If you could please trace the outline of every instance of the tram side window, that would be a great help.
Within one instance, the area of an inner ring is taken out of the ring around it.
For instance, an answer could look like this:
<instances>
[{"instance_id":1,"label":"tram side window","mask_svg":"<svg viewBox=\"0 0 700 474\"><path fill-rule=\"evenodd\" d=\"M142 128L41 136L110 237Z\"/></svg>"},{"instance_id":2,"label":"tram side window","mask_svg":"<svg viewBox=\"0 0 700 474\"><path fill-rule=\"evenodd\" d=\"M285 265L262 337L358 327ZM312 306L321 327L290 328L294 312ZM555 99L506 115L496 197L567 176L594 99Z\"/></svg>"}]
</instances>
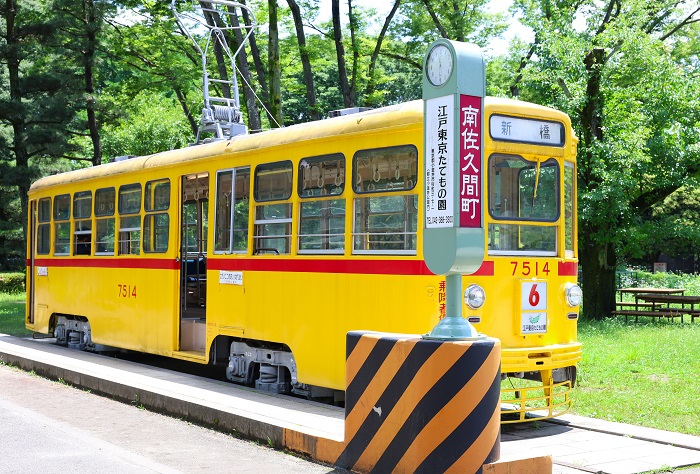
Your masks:
<instances>
[{"instance_id":1,"label":"tram side window","mask_svg":"<svg viewBox=\"0 0 700 474\"><path fill-rule=\"evenodd\" d=\"M146 183L145 192L145 210L147 213L144 218L143 233L143 244L144 252L162 253L168 251L169 229L169 216L167 212L155 212L158 211L168 211L170 200L170 182L167 180L150 181Z\"/></svg>"},{"instance_id":2,"label":"tram side window","mask_svg":"<svg viewBox=\"0 0 700 474\"><path fill-rule=\"evenodd\" d=\"M92 193L88 191L74 193L73 201L74 235L74 247L73 251L74 255L91 255L92 224L91 218L92 212Z\"/></svg>"},{"instance_id":3,"label":"tram side window","mask_svg":"<svg viewBox=\"0 0 700 474\"><path fill-rule=\"evenodd\" d=\"M565 247L566 257L573 258L574 256L573 236L576 235L576 222L574 214L574 199L576 195L575 164L566 161L564 169L564 207Z\"/></svg>"},{"instance_id":4,"label":"tram side window","mask_svg":"<svg viewBox=\"0 0 700 474\"><path fill-rule=\"evenodd\" d=\"M256 204L254 227L254 254L288 254L291 250L291 238L292 204L283 202ZM255 187L254 196L257 203L263 203L271 201L283 201L291 198L293 170L291 161L280 162L258 165L255 171Z\"/></svg>"},{"instance_id":5,"label":"tram side window","mask_svg":"<svg viewBox=\"0 0 700 474\"><path fill-rule=\"evenodd\" d=\"M54 207L53 211L55 231L54 251L54 255L69 255L71 242L70 212L71 206L71 199L69 194L58 195L54 199Z\"/></svg>"},{"instance_id":6,"label":"tram side window","mask_svg":"<svg viewBox=\"0 0 700 474\"><path fill-rule=\"evenodd\" d=\"M489 158L489 213L494 220L530 222L528 224L515 222L509 223L496 222L489 224L489 250L492 254L522 252L530 254L552 255L556 253L556 222L559 217L559 167L555 159L550 159L538 162L527 160L519 156L494 154Z\"/></svg>"},{"instance_id":7,"label":"tram side window","mask_svg":"<svg viewBox=\"0 0 700 474\"><path fill-rule=\"evenodd\" d=\"M353 158L353 188L357 194L380 194L371 196L355 198L354 205L353 253L358 254L374 253L415 255L417 243L417 195L414 191L417 179L418 155L416 147L411 144L393 147L358 151Z\"/></svg>"},{"instance_id":8,"label":"tram side window","mask_svg":"<svg viewBox=\"0 0 700 474\"><path fill-rule=\"evenodd\" d=\"M299 235L298 249L299 253L318 253L322 254L343 253L344 249L345 225L345 199L317 199L329 196L337 196L342 194L344 190L345 174L345 158L341 153L324 156L301 159L299 166L299 174L298 191L300 198L310 198L301 202L299 212Z\"/></svg>"},{"instance_id":9,"label":"tram side window","mask_svg":"<svg viewBox=\"0 0 700 474\"><path fill-rule=\"evenodd\" d=\"M41 198L38 203L38 215L37 238L37 254L46 255L50 253L50 242L51 198Z\"/></svg>"},{"instance_id":10,"label":"tram side window","mask_svg":"<svg viewBox=\"0 0 700 474\"><path fill-rule=\"evenodd\" d=\"M118 203L119 221L119 239L118 243L120 255L140 255L141 226L141 219L140 215L141 209L142 187L139 183L135 184L124 185L119 188L119 199Z\"/></svg>"},{"instance_id":11,"label":"tram side window","mask_svg":"<svg viewBox=\"0 0 700 474\"><path fill-rule=\"evenodd\" d=\"M232 253L246 252L248 245L248 233L250 190L250 167L233 169L217 172L216 224L215 241L215 252L226 253Z\"/></svg>"},{"instance_id":12,"label":"tram side window","mask_svg":"<svg viewBox=\"0 0 700 474\"><path fill-rule=\"evenodd\" d=\"M96 255L114 255L115 241L115 202L116 192L114 187L109 188L102 188L95 191L95 206L94 210L96 219L95 246L95 251Z\"/></svg>"}]
</instances>

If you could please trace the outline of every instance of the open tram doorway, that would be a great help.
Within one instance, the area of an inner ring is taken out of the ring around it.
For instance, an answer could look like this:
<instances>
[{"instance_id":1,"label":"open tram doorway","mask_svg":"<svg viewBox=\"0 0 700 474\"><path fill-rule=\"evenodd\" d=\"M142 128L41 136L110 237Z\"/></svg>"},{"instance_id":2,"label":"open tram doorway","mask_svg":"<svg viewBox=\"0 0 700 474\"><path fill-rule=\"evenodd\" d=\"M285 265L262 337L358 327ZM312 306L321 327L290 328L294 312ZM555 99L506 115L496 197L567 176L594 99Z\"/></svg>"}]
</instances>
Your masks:
<instances>
[{"instance_id":1,"label":"open tram doorway","mask_svg":"<svg viewBox=\"0 0 700 474\"><path fill-rule=\"evenodd\" d=\"M207 245L208 227L209 173L198 173L183 176L181 186L182 191L181 202L181 211L180 282L180 351L190 351L203 354L205 352L206 332Z\"/></svg>"}]
</instances>

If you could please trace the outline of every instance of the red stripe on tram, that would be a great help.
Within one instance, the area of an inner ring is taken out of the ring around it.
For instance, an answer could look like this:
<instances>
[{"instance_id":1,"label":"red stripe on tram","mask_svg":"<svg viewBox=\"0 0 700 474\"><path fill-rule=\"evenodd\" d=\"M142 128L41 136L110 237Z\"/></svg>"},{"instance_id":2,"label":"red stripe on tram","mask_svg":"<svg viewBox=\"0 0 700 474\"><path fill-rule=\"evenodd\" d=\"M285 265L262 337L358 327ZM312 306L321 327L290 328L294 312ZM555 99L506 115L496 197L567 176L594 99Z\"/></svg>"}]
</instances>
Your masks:
<instances>
[{"instance_id":1,"label":"red stripe on tram","mask_svg":"<svg viewBox=\"0 0 700 474\"><path fill-rule=\"evenodd\" d=\"M214 270L237 271L297 272L302 273L323 273L356 274L399 275L433 275L422 260L367 260L291 259L212 258L208 258L207 263L208 269Z\"/></svg>"},{"instance_id":2,"label":"red stripe on tram","mask_svg":"<svg viewBox=\"0 0 700 474\"><path fill-rule=\"evenodd\" d=\"M558 272L559 276L578 276L578 262L558 262Z\"/></svg>"},{"instance_id":3,"label":"red stripe on tram","mask_svg":"<svg viewBox=\"0 0 700 474\"><path fill-rule=\"evenodd\" d=\"M34 266L58 267L67 268L117 268L175 270L179 269L179 262L173 259L153 258L115 258L93 257L78 258L66 257L67 258L58 257L56 258L34 258ZM30 266L31 262L28 258L26 266Z\"/></svg>"}]
</instances>

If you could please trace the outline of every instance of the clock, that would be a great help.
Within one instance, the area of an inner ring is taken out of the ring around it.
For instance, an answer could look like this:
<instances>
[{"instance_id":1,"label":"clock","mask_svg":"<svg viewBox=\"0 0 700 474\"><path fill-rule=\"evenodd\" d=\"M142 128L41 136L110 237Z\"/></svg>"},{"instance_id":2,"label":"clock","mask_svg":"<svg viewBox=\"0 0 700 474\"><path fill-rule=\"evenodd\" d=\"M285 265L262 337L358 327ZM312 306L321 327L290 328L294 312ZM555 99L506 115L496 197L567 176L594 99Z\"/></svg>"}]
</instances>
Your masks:
<instances>
[{"instance_id":1,"label":"clock","mask_svg":"<svg viewBox=\"0 0 700 474\"><path fill-rule=\"evenodd\" d=\"M426 63L426 75L431 84L435 86L441 86L447 82L452 73L454 63L453 62L453 55L449 48L443 44L438 44L429 51Z\"/></svg>"}]
</instances>

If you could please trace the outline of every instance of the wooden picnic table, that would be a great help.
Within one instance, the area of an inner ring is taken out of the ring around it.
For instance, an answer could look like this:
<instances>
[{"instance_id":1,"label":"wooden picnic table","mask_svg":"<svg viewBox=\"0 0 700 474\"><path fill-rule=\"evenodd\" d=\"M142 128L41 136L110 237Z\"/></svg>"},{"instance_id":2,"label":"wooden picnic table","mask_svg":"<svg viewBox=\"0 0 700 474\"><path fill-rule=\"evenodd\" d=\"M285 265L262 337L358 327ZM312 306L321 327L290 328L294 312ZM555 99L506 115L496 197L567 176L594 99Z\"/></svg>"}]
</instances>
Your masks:
<instances>
[{"instance_id":1,"label":"wooden picnic table","mask_svg":"<svg viewBox=\"0 0 700 474\"><path fill-rule=\"evenodd\" d=\"M694 316L700 316L700 311L696 315L694 304L700 304L700 297L692 296L685 298L685 288L664 288L637 287L633 288L622 288L617 290L620 295L620 300L616 304L617 309L612 313L615 315L624 315L627 322L628 316L634 316L636 322L639 316L664 317L672 318L675 317L680 317L683 322L683 314L689 314L694 322ZM634 302L623 302L623 294L631 294L634 298ZM675 308L669 307L671 303L681 304L681 308ZM669 301L669 298L680 298L684 300ZM686 311L683 309L685 304L692 306ZM659 298L653 301L651 300L655 298Z\"/></svg>"},{"instance_id":2,"label":"wooden picnic table","mask_svg":"<svg viewBox=\"0 0 700 474\"><path fill-rule=\"evenodd\" d=\"M691 322L694 322L694 318L700 316L700 310L695 310L695 305L700 304L700 296L690 295L666 294L638 294L640 300L652 304L652 311L660 310L661 311L674 311L680 313L681 321L683 321L683 315L687 314L691 316ZM671 307L672 304L681 306L679 307Z\"/></svg>"}]
</instances>

